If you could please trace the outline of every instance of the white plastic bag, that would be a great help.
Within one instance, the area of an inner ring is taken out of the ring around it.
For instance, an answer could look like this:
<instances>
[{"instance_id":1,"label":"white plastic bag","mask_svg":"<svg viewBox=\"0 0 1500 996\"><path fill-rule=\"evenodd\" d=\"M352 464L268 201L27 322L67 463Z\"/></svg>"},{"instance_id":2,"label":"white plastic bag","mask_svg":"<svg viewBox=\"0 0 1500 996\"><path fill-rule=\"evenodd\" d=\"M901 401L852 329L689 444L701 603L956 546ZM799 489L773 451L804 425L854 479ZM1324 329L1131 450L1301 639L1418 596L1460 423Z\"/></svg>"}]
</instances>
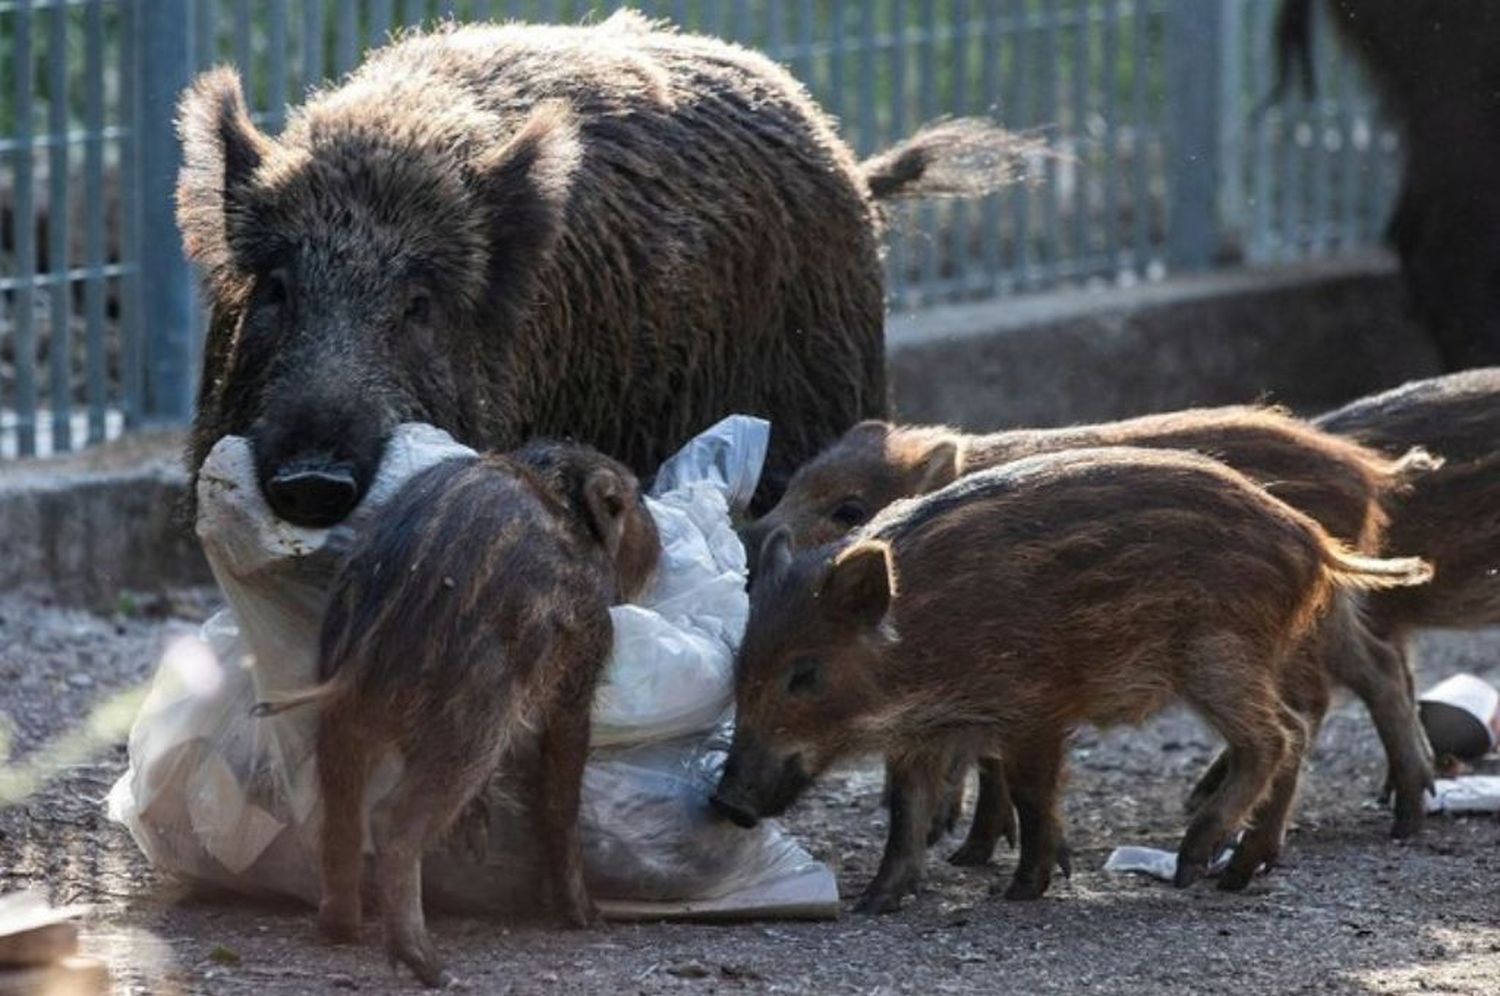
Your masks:
<instances>
[{"instance_id":1,"label":"white plastic bag","mask_svg":"<svg viewBox=\"0 0 1500 996\"><path fill-rule=\"evenodd\" d=\"M836 916L833 875L769 822L750 833L718 821L706 805L727 747L727 715L732 703L732 657L748 616L744 553L730 520L754 492L770 429L759 419L732 415L694 439L660 469L647 503L664 540L659 580L639 603L612 608L616 645L595 699L592 754L584 778L581 818L587 879L606 916ZM319 806L312 744L317 718L310 709L258 720L248 714L255 700L313 684L318 630L329 580L356 533L410 476L440 460L472 452L430 425L406 425L396 430L371 489L347 522L331 530L307 530L275 519L256 486L249 443L235 437L219 441L200 471L198 532L230 607L205 624L199 638L170 647L130 736L130 767L110 793L109 815L126 826L155 866L183 878L241 891L317 900L316 828ZM538 863L529 819L515 801L525 796L498 781L490 789L490 840L482 862L447 847L430 854L423 870L427 896L436 906L469 910L516 910L531 906ZM367 811L383 790L377 771L366 799Z\"/></svg>"}]
</instances>

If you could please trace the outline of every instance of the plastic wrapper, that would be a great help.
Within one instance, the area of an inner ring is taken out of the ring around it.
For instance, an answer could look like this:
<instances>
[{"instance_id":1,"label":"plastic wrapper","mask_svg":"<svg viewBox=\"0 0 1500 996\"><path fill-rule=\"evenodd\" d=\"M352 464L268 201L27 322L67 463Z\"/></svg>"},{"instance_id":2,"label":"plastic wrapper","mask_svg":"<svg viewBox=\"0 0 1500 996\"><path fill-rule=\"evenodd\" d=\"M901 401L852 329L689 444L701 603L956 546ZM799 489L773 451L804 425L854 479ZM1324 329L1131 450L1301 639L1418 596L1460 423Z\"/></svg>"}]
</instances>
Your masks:
<instances>
[{"instance_id":1,"label":"plastic wrapper","mask_svg":"<svg viewBox=\"0 0 1500 996\"><path fill-rule=\"evenodd\" d=\"M1455 778L1440 778L1435 781L1433 792L1426 798L1426 809L1428 813L1473 814L1500 813L1500 775L1467 775Z\"/></svg>"},{"instance_id":2,"label":"plastic wrapper","mask_svg":"<svg viewBox=\"0 0 1500 996\"><path fill-rule=\"evenodd\" d=\"M585 772L580 819L588 884L607 917L836 916L833 875L769 821L748 832L717 819L706 804L726 752L732 696L732 657L748 616L744 554L730 517L750 500L766 450L770 427L759 419L733 415L694 439L660 469L646 503L663 537L663 558L657 581L639 603L612 608L616 642L595 698L592 753ZM318 630L332 574L357 533L408 477L441 460L473 453L430 425L404 425L395 432L371 490L347 521L331 530L307 530L275 519L256 485L249 444L233 436L217 444L200 471L198 532L229 607L205 623L198 637L169 646L129 739L130 766L109 795L109 815L126 826L154 866L179 878L241 892L318 899L317 828L320 812L313 748L317 717L311 708L260 719L249 716L255 701L313 684ZM522 791L500 772L486 792L489 835L482 858L446 844L427 856L423 880L429 905L467 911L525 911L534 907L539 859ZM390 783L390 766L373 774L365 814Z\"/></svg>"},{"instance_id":3,"label":"plastic wrapper","mask_svg":"<svg viewBox=\"0 0 1500 996\"><path fill-rule=\"evenodd\" d=\"M1114 874L1138 873L1169 882L1174 879L1178 860L1177 852L1141 846L1129 845L1115 848L1106 860L1103 870ZM1225 849L1210 865L1207 872L1208 876L1216 876L1228 865L1233 853L1232 849Z\"/></svg>"}]
</instances>

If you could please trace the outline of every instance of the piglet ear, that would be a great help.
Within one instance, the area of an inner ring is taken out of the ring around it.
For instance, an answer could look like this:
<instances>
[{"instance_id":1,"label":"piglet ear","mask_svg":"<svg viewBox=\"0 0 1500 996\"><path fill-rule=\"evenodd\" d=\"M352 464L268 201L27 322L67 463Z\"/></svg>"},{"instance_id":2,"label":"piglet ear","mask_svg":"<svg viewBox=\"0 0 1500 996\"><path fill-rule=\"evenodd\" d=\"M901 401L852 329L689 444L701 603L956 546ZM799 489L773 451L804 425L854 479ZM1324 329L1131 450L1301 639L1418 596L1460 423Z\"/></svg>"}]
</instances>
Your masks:
<instances>
[{"instance_id":1,"label":"piglet ear","mask_svg":"<svg viewBox=\"0 0 1500 996\"><path fill-rule=\"evenodd\" d=\"M516 298L528 289L527 279L550 252L564 227L566 208L582 151L576 119L567 105L557 100L538 105L504 146L482 157L475 165L475 184L489 216L490 261L489 286L493 294Z\"/></svg>"},{"instance_id":2,"label":"piglet ear","mask_svg":"<svg viewBox=\"0 0 1500 996\"><path fill-rule=\"evenodd\" d=\"M178 131L183 143L183 163L177 184L177 215L188 257L211 273L231 265L230 238L244 210L244 194L256 171L274 147L274 141L256 128L249 116L238 75L226 66L204 73L184 95L179 106Z\"/></svg>"},{"instance_id":3,"label":"piglet ear","mask_svg":"<svg viewBox=\"0 0 1500 996\"><path fill-rule=\"evenodd\" d=\"M626 524L625 519L633 497L631 490L624 480L612 470L602 469L592 472L584 483L583 492L586 506L593 530L599 537L611 557L617 557L623 540Z\"/></svg>"},{"instance_id":4,"label":"piglet ear","mask_svg":"<svg viewBox=\"0 0 1500 996\"><path fill-rule=\"evenodd\" d=\"M884 622L896 590L890 547L883 541L865 540L854 544L840 552L835 558L823 580L818 596L830 612L853 620L864 627L877 628Z\"/></svg>"},{"instance_id":5,"label":"piglet ear","mask_svg":"<svg viewBox=\"0 0 1500 996\"><path fill-rule=\"evenodd\" d=\"M928 448L922 455L916 472L917 480L917 487L914 494L926 494L943 488L957 479L960 472L960 458L958 444L952 440L940 440Z\"/></svg>"}]
</instances>

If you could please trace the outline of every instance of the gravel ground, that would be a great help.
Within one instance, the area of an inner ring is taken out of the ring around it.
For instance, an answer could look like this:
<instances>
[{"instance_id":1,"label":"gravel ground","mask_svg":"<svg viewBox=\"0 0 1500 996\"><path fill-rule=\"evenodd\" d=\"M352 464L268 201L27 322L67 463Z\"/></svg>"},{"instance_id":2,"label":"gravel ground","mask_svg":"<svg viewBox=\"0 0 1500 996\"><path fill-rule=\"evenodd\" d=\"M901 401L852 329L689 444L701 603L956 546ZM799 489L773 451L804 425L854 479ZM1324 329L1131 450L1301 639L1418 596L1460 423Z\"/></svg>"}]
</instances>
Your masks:
<instances>
[{"instance_id":1,"label":"gravel ground","mask_svg":"<svg viewBox=\"0 0 1500 996\"><path fill-rule=\"evenodd\" d=\"M846 913L837 922L706 925L616 925L579 933L473 919L435 918L436 940L475 991L499 993L1056 993L1107 992L1281 994L1300 992L1489 994L1500 992L1500 824L1492 819L1435 819L1421 842L1405 845L1386 839L1387 816L1372 803L1383 768L1376 739L1357 703L1334 711L1311 762L1285 865L1241 895L1222 895L1206 884L1179 893L1164 884L1099 871L1112 846L1128 842L1172 848L1184 824L1179 800L1213 754L1212 739L1192 717L1175 710L1140 729L1079 736L1066 806L1077 872L1039 903L1011 904L989 895L990 884L1006 880L1013 856L1004 853L990 869L956 870L933 855L927 890L898 914L875 919ZM58 901L96 904L86 923L85 947L109 960L121 993L213 993L412 992L416 984L385 966L373 929L359 948L324 948L315 941L310 910L190 897L152 872L126 833L103 818L100 801L125 765L122 729L133 699L111 709L100 705L144 682L163 642L207 613L212 596L190 592L182 598L125 606L113 618L57 609L38 599L0 595L0 751L18 764L0 776L0 796L23 793L29 762L42 762L47 774L22 801L0 806L0 892L32 885ZM786 821L814 854L831 864L847 897L864 887L878 860L884 826L878 769L867 765L825 780ZM1465 668L1500 682L1500 632L1431 635L1420 644L1422 683ZM61 743L57 737L77 728L96 732Z\"/></svg>"}]
</instances>

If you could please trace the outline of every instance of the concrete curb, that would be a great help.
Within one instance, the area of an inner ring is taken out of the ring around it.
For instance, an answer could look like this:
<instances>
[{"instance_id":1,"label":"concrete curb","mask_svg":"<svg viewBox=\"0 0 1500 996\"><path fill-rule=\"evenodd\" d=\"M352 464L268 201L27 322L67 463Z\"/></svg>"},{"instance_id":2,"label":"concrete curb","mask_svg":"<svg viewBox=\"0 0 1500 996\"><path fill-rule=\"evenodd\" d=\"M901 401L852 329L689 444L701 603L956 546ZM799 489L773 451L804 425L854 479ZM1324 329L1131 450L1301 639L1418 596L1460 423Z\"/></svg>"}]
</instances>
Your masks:
<instances>
[{"instance_id":1,"label":"concrete curb","mask_svg":"<svg viewBox=\"0 0 1500 996\"><path fill-rule=\"evenodd\" d=\"M106 610L115 608L126 592L155 593L184 586L210 583L212 579L191 527L182 513L188 478L181 465L181 433L144 433L79 455L0 467L0 589L44 588L62 602Z\"/></svg>"}]
</instances>

